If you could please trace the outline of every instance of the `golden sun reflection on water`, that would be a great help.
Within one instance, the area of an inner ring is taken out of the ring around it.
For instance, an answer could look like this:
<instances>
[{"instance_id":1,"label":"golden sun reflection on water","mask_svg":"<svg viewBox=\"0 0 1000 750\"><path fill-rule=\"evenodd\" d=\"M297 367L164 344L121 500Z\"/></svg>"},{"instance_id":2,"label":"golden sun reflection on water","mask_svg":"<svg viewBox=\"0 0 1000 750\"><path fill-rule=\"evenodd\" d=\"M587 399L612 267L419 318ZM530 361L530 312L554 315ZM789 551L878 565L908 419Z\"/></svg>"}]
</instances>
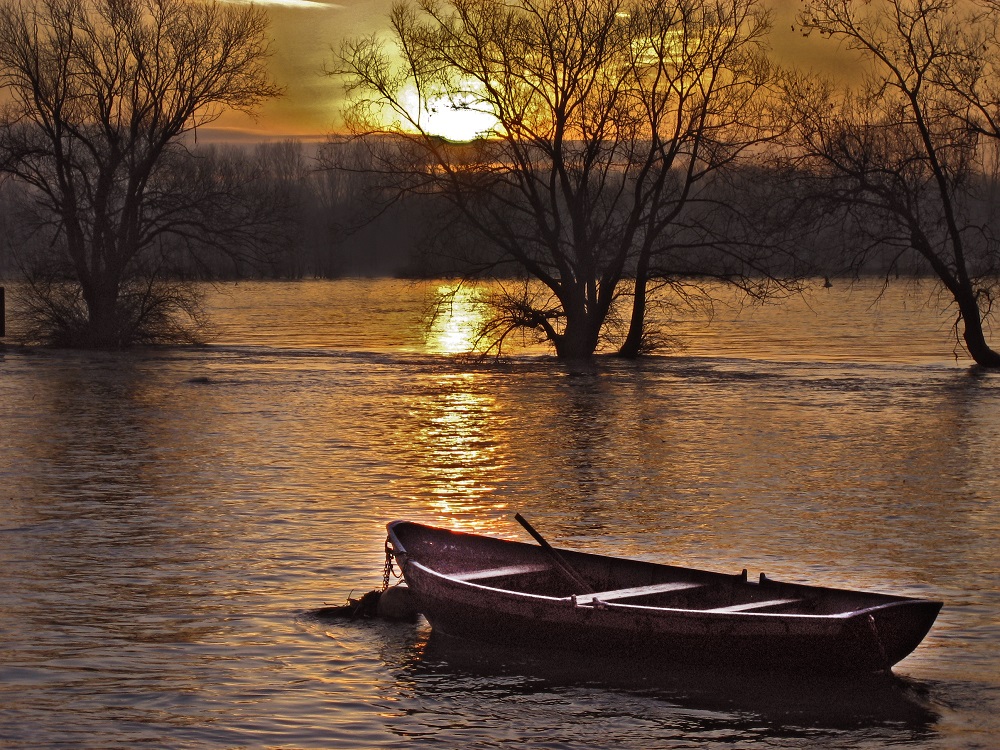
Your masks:
<instances>
[{"instance_id":1,"label":"golden sun reflection on water","mask_svg":"<svg viewBox=\"0 0 1000 750\"><path fill-rule=\"evenodd\" d=\"M473 373L441 375L435 379L433 394L424 396L412 407L419 417L414 448L417 480L430 505L433 513L453 527L479 531L491 531L497 516L496 510L503 510L507 504L494 501L496 475L505 463L502 447L491 437L497 406L495 397L481 390Z\"/></svg>"},{"instance_id":2,"label":"golden sun reflection on water","mask_svg":"<svg viewBox=\"0 0 1000 750\"><path fill-rule=\"evenodd\" d=\"M483 317L476 298L476 290L462 285L454 286L442 285L438 287L433 316L427 338L427 349L429 353L440 354L457 354L468 353L474 349Z\"/></svg>"}]
</instances>

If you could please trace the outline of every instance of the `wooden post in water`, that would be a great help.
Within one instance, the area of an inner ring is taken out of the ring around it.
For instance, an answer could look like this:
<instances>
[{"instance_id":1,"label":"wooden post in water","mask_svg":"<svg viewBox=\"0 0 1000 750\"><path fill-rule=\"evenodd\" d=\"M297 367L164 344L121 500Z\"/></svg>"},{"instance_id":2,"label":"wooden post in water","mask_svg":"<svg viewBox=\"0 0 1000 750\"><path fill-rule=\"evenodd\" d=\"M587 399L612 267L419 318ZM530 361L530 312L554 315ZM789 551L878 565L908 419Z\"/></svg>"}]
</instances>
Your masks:
<instances>
[{"instance_id":1,"label":"wooden post in water","mask_svg":"<svg viewBox=\"0 0 1000 750\"><path fill-rule=\"evenodd\" d=\"M0 337L5 337L5 291L4 287L0 286Z\"/></svg>"}]
</instances>

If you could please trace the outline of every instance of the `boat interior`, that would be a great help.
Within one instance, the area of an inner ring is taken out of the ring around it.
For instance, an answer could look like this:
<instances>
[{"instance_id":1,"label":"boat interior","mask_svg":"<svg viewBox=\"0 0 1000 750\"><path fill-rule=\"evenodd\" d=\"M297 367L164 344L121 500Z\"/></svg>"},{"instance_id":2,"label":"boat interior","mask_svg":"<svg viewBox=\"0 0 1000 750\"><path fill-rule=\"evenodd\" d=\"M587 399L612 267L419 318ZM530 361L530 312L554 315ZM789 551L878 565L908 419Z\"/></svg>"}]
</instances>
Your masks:
<instances>
[{"instance_id":1,"label":"boat interior","mask_svg":"<svg viewBox=\"0 0 1000 750\"><path fill-rule=\"evenodd\" d=\"M562 569L563 565L539 546L420 527L432 533L402 538L407 554L427 567L454 580L500 590L573 600L577 606L627 605L721 613L760 613L826 615L845 613L903 599L895 596L818 587L774 581L763 576L748 578L746 570L732 575L558 549L556 555L586 586L582 586Z\"/></svg>"}]
</instances>

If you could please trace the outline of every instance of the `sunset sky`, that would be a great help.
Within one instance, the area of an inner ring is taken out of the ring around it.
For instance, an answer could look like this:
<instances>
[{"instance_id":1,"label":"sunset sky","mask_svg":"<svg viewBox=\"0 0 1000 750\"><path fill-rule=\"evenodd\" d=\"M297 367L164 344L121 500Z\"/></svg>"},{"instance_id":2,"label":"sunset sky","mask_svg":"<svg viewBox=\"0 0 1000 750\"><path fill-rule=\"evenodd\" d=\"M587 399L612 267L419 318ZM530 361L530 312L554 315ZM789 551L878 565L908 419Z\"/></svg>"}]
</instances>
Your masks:
<instances>
[{"instance_id":1,"label":"sunset sky","mask_svg":"<svg viewBox=\"0 0 1000 750\"><path fill-rule=\"evenodd\" d=\"M268 103L261 109L256 122L241 115L228 114L218 121L211 133L202 133L202 137L229 140L293 137L306 139L321 137L336 129L342 102L341 87L338 81L323 74L341 40L385 28L392 0L257 0L270 12L273 43L272 74L287 92L283 98ZM829 68L831 58L836 55L836 43L816 37L805 39L797 29L793 29L794 17L801 4L798 0L768 0L775 13L771 44L773 52L779 60L796 62L808 67Z\"/></svg>"}]
</instances>

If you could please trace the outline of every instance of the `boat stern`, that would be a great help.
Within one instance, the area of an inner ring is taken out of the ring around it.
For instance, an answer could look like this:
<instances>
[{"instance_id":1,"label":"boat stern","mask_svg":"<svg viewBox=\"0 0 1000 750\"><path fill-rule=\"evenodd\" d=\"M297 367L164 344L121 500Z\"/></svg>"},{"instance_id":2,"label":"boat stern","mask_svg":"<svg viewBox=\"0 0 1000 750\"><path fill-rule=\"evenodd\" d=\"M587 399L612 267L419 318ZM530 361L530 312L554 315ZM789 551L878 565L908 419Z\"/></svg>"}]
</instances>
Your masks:
<instances>
[{"instance_id":1,"label":"boat stern","mask_svg":"<svg viewBox=\"0 0 1000 750\"><path fill-rule=\"evenodd\" d=\"M886 671L914 651L930 630L942 606L942 602L914 599L909 599L863 610L852 616L851 625L857 642L876 664Z\"/></svg>"}]
</instances>

